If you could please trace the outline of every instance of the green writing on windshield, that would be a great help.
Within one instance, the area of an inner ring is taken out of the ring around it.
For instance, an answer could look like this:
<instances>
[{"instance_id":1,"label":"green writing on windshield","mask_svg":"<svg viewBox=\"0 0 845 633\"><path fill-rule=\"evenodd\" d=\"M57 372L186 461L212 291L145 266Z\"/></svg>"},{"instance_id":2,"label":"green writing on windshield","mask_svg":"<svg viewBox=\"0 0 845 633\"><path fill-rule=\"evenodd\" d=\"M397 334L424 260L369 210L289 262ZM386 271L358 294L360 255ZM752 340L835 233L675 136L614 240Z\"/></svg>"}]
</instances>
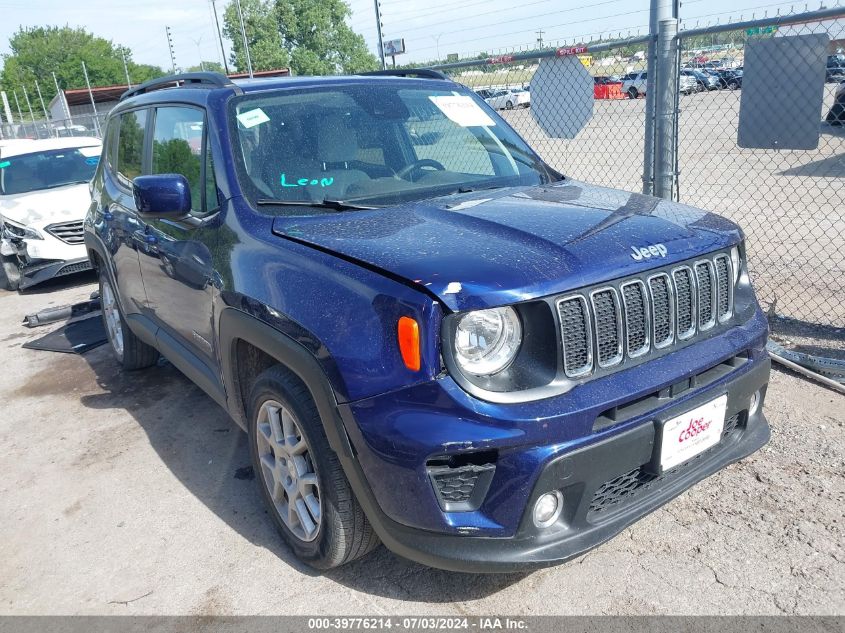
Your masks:
<instances>
[{"instance_id":1,"label":"green writing on windshield","mask_svg":"<svg viewBox=\"0 0 845 633\"><path fill-rule=\"evenodd\" d=\"M322 187L326 187L332 185L334 180L333 177L316 179L314 178L300 178L294 182L288 183L286 173L281 174L280 182L282 187L302 187L312 185L310 186L318 185Z\"/></svg>"},{"instance_id":2,"label":"green writing on windshield","mask_svg":"<svg viewBox=\"0 0 845 633\"><path fill-rule=\"evenodd\" d=\"M3 161L5 162L0 162L0 169L3 169L8 167L12 164L11 163L10 161Z\"/></svg>"}]
</instances>

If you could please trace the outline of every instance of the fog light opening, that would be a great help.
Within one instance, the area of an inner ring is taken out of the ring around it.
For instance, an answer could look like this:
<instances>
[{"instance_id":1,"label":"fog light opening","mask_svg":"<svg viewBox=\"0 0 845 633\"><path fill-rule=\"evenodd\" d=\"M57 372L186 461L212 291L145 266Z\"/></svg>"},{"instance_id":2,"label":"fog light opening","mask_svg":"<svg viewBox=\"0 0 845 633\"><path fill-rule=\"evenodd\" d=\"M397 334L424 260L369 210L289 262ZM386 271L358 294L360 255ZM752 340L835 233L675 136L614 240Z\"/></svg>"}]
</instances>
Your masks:
<instances>
[{"instance_id":1,"label":"fog light opening","mask_svg":"<svg viewBox=\"0 0 845 633\"><path fill-rule=\"evenodd\" d=\"M748 409L748 413L749 417L753 415L758 411L762 397L761 393L758 389L751 397L749 403Z\"/></svg>"},{"instance_id":2,"label":"fog light opening","mask_svg":"<svg viewBox=\"0 0 845 633\"><path fill-rule=\"evenodd\" d=\"M533 521L538 528L545 528L555 523L560 516L563 508L563 497L560 490L542 494L537 500L533 512Z\"/></svg>"}]
</instances>

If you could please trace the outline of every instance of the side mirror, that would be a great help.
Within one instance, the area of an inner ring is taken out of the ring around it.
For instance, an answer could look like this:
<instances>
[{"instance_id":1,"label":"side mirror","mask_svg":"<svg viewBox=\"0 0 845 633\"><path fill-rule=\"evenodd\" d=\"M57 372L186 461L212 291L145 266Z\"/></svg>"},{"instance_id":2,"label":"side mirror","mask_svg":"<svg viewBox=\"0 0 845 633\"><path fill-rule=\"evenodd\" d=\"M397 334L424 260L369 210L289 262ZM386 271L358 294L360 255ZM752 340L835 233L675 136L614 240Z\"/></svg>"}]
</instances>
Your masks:
<instances>
[{"instance_id":1,"label":"side mirror","mask_svg":"<svg viewBox=\"0 0 845 633\"><path fill-rule=\"evenodd\" d=\"M192 201L190 187L185 177L179 174L160 174L156 175L139 176L133 180L133 194L137 211L141 217L148 219L163 219L178 220L188 216L192 209Z\"/></svg>"}]
</instances>

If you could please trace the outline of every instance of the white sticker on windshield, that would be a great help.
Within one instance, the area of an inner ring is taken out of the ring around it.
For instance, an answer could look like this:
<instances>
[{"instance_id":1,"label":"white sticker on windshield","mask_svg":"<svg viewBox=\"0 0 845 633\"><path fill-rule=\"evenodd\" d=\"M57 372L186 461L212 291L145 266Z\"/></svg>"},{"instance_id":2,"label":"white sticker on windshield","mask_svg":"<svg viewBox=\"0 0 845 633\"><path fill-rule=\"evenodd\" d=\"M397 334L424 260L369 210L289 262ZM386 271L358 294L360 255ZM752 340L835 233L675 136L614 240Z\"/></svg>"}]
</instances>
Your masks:
<instances>
[{"instance_id":1,"label":"white sticker on windshield","mask_svg":"<svg viewBox=\"0 0 845 633\"><path fill-rule=\"evenodd\" d=\"M257 108L238 114L237 117L238 121L247 129L254 127L262 123L268 122L270 119L261 108Z\"/></svg>"},{"instance_id":2,"label":"white sticker on windshield","mask_svg":"<svg viewBox=\"0 0 845 633\"><path fill-rule=\"evenodd\" d=\"M430 96L429 98L450 120L463 127L486 126L494 126L495 122L488 115L471 97L463 95L456 96Z\"/></svg>"}]
</instances>

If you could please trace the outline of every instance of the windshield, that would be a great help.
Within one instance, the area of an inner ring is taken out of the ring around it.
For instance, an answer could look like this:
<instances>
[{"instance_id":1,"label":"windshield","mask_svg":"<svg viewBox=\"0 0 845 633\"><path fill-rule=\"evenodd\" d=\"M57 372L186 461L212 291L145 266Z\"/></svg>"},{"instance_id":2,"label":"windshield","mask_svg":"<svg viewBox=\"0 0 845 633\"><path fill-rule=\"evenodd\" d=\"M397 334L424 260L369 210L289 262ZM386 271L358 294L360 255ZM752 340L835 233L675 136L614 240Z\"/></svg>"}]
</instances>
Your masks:
<instances>
[{"instance_id":1,"label":"windshield","mask_svg":"<svg viewBox=\"0 0 845 633\"><path fill-rule=\"evenodd\" d=\"M273 200L317 203L342 200L369 206L382 206L470 190L547 183L552 177L533 151L476 96L461 88L455 91L401 86L394 82L374 83L287 90L243 96L232 101L231 112L239 141L235 151L246 195L274 214L297 211L271 205Z\"/></svg>"},{"instance_id":2,"label":"windshield","mask_svg":"<svg viewBox=\"0 0 845 633\"><path fill-rule=\"evenodd\" d=\"M0 195L10 195L54 188L69 184L86 183L91 180L96 169L101 151L101 146L92 146L88 147L58 149L0 158Z\"/></svg>"}]
</instances>

